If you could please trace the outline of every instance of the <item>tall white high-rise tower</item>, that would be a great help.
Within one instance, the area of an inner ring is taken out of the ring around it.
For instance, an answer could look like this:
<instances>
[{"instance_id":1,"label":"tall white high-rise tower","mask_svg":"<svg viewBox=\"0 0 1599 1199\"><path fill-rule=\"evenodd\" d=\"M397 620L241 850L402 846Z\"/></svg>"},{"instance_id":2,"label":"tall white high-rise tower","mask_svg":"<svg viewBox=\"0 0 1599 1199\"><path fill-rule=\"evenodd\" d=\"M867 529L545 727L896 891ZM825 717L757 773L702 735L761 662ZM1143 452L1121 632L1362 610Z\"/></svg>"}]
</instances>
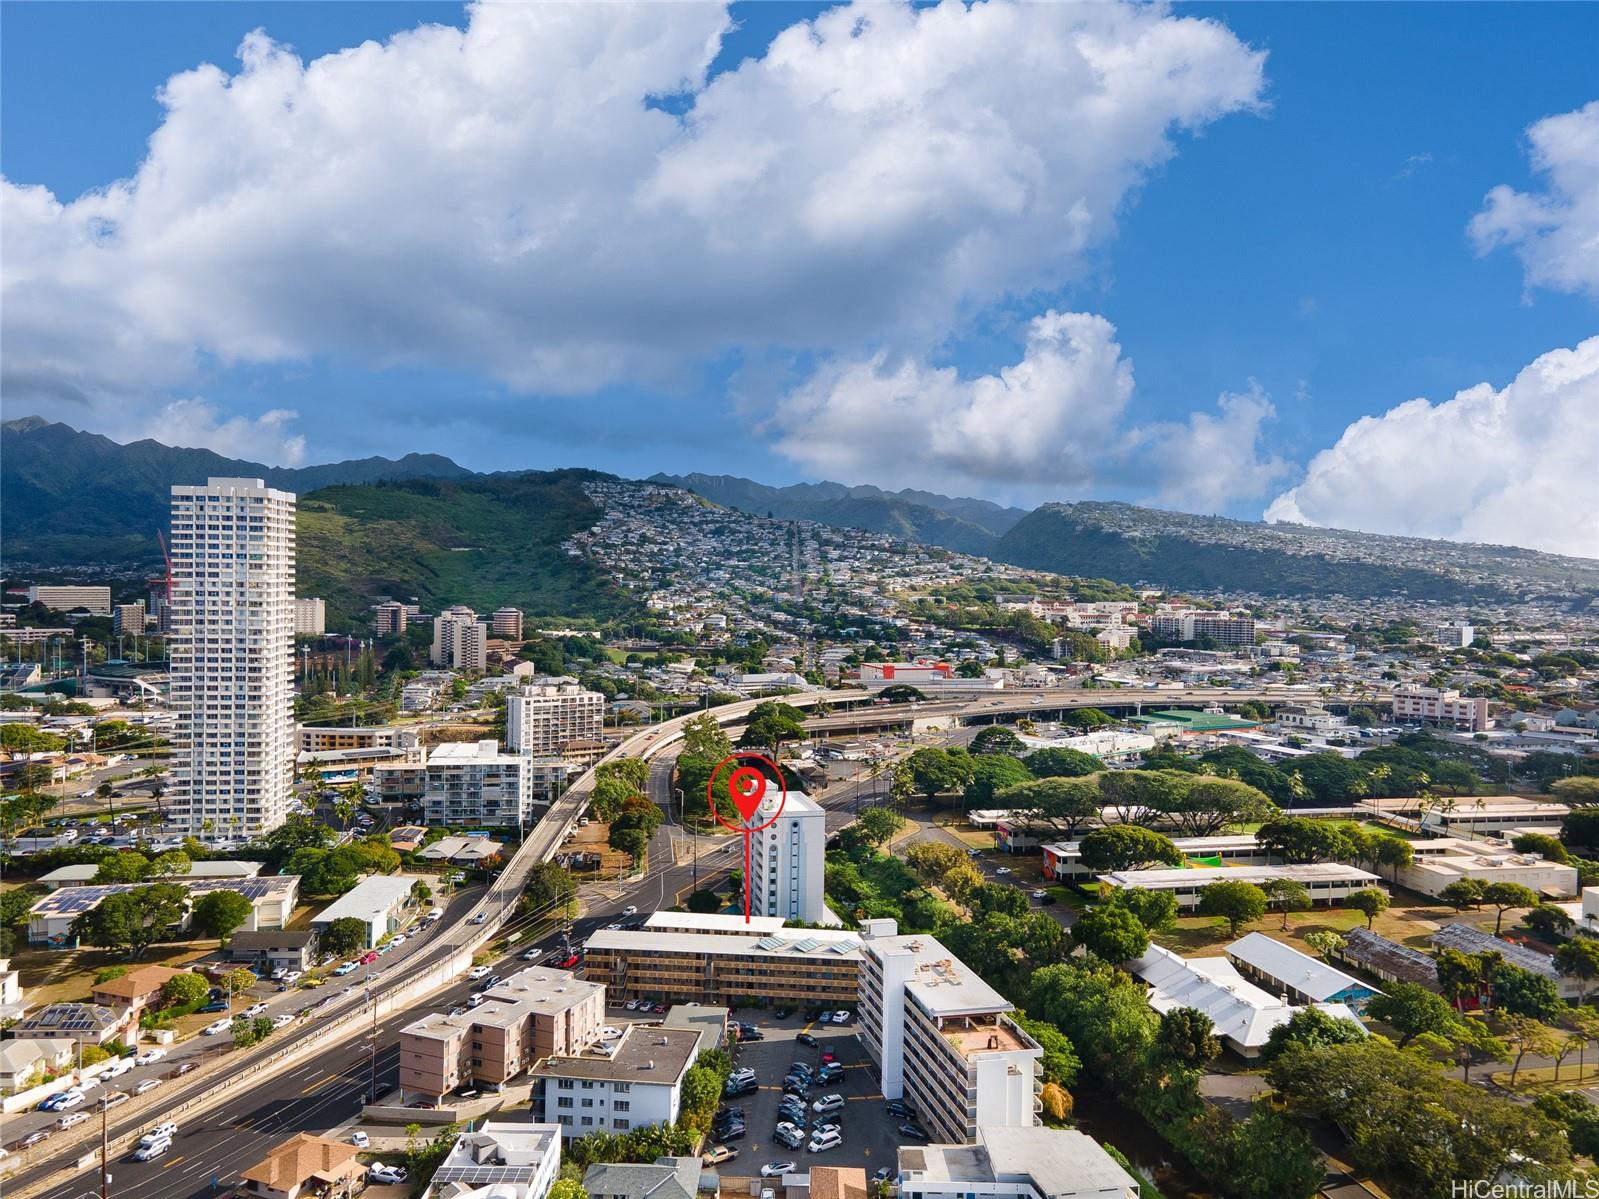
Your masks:
<instances>
[{"instance_id":1,"label":"tall white high-rise tower","mask_svg":"<svg viewBox=\"0 0 1599 1199\"><path fill-rule=\"evenodd\" d=\"M264 833L284 822L290 804L295 756L292 671L295 624L295 495L270 488L260 479L210 478L205 486L173 486L171 510L171 699L177 711L172 796L174 815L195 836L218 838Z\"/></svg>"}]
</instances>

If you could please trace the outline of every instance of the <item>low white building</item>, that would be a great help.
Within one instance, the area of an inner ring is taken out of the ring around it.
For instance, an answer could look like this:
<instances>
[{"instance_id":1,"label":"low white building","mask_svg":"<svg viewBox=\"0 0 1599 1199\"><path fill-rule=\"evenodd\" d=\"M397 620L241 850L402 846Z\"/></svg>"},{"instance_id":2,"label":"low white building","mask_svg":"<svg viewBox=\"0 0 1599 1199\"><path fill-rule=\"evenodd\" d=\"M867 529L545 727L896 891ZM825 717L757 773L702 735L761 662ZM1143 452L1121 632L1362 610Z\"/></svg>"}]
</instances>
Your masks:
<instances>
[{"instance_id":1,"label":"low white building","mask_svg":"<svg viewBox=\"0 0 1599 1199\"><path fill-rule=\"evenodd\" d=\"M606 1054L597 1048L578 1056L545 1058L532 1072L535 1083L530 1104L545 1122L559 1125L563 1137L580 1137L596 1131L623 1132L646 1125L675 1123L681 1110L681 1082L698 1054L700 1031L630 1024L613 1052Z\"/></svg>"},{"instance_id":2,"label":"low white building","mask_svg":"<svg viewBox=\"0 0 1599 1199\"><path fill-rule=\"evenodd\" d=\"M1325 734L1344 729L1348 725L1346 720L1317 705L1288 705L1278 710L1274 722L1284 730Z\"/></svg>"},{"instance_id":3,"label":"low white building","mask_svg":"<svg viewBox=\"0 0 1599 1199\"><path fill-rule=\"evenodd\" d=\"M1488 700L1484 697L1464 697L1457 690L1422 687L1399 687L1393 693L1393 717L1396 722L1415 721L1451 725L1470 732L1484 731L1488 726Z\"/></svg>"},{"instance_id":4,"label":"low white building","mask_svg":"<svg viewBox=\"0 0 1599 1199\"><path fill-rule=\"evenodd\" d=\"M1159 1014L1179 1008L1192 1008L1204 1013L1212 1022L1216 1035L1228 1049L1249 1060L1258 1056L1267 1043L1272 1030L1289 1020L1298 1007L1250 982L1225 958L1185 958L1152 943L1145 955L1127 964L1130 971L1150 986L1146 1001ZM1341 1003L1313 1004L1330 1016L1349 1020L1363 1028L1353 1010Z\"/></svg>"},{"instance_id":5,"label":"low white building","mask_svg":"<svg viewBox=\"0 0 1599 1199\"><path fill-rule=\"evenodd\" d=\"M1189 859L1221 866L1263 866L1271 864L1271 856L1260 845L1254 833L1197 837L1172 838L1174 845ZM1095 877L1095 872L1081 863L1080 840L1047 844L1042 847L1044 878L1073 881Z\"/></svg>"},{"instance_id":6,"label":"low white building","mask_svg":"<svg viewBox=\"0 0 1599 1199\"><path fill-rule=\"evenodd\" d=\"M1578 872L1575 866L1553 862L1535 853L1519 853L1508 845L1454 838L1439 838L1412 842L1413 858L1411 865L1399 868L1395 879L1400 885L1436 897L1451 883L1470 878L1489 884L1498 882L1519 883L1548 898L1568 898L1578 893Z\"/></svg>"},{"instance_id":7,"label":"low white building","mask_svg":"<svg viewBox=\"0 0 1599 1199\"><path fill-rule=\"evenodd\" d=\"M293 914L298 896L299 877L295 874L245 878L177 879L171 880L186 889L191 903L211 890L231 890L241 894L252 903L251 916L241 928L246 931L281 928ZM76 947L69 927L78 916L92 909L110 895L129 891L142 884L97 884L60 888L40 898L29 911L28 942L58 948ZM187 928L189 917L186 913L177 926Z\"/></svg>"},{"instance_id":8,"label":"low white building","mask_svg":"<svg viewBox=\"0 0 1599 1199\"><path fill-rule=\"evenodd\" d=\"M1218 881L1247 882L1261 886L1278 879L1290 879L1305 885L1313 904L1335 905L1354 892L1367 888L1383 889L1383 880L1368 871L1337 863L1131 870L1110 872L1100 876L1103 882L1118 888L1132 888L1171 892L1176 896L1179 909L1188 910L1198 907L1203 887Z\"/></svg>"},{"instance_id":9,"label":"low white building","mask_svg":"<svg viewBox=\"0 0 1599 1199\"><path fill-rule=\"evenodd\" d=\"M355 887L311 919L311 925L320 933L336 920L347 918L359 919L368 929L366 947L373 947L386 935L402 929L409 911L413 908L412 889L418 879L412 875L366 875Z\"/></svg>"},{"instance_id":10,"label":"low white building","mask_svg":"<svg viewBox=\"0 0 1599 1199\"><path fill-rule=\"evenodd\" d=\"M1226 950L1227 959L1247 978L1296 1003L1342 1003L1360 1014L1370 999L1382 993L1377 988L1263 933L1253 932L1231 943Z\"/></svg>"},{"instance_id":11,"label":"low white building","mask_svg":"<svg viewBox=\"0 0 1599 1199\"><path fill-rule=\"evenodd\" d=\"M458 1138L434 1174L422 1199L544 1199L560 1172L561 1131L556 1125L519 1120L489 1120Z\"/></svg>"},{"instance_id":12,"label":"low white building","mask_svg":"<svg viewBox=\"0 0 1599 1199\"><path fill-rule=\"evenodd\" d=\"M1100 1144L1076 1129L1049 1129L1038 1127L978 1127L975 1144L902 1145L898 1150L897 1181L900 1199L1139 1199L1139 1184Z\"/></svg>"}]
</instances>

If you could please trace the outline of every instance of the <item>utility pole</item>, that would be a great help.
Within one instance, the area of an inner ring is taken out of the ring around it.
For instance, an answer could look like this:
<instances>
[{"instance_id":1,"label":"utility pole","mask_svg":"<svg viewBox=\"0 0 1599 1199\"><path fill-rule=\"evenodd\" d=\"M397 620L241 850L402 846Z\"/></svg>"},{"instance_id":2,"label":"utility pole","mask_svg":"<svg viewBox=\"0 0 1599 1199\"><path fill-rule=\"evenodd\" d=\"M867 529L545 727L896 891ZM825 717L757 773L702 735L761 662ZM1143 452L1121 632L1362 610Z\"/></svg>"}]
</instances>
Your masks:
<instances>
[{"instance_id":1,"label":"utility pole","mask_svg":"<svg viewBox=\"0 0 1599 1199\"><path fill-rule=\"evenodd\" d=\"M108 1145L108 1108L102 1099L101 1105L102 1117L101 1161L101 1199L109 1199L109 1192L111 1177L109 1170Z\"/></svg>"},{"instance_id":2,"label":"utility pole","mask_svg":"<svg viewBox=\"0 0 1599 1199\"><path fill-rule=\"evenodd\" d=\"M370 1101L375 1104L378 1097L378 1089L376 1055L379 1034L378 1029L377 1004L378 996L374 993L372 1000L372 1009L373 1025L370 1043L371 1084Z\"/></svg>"}]
</instances>

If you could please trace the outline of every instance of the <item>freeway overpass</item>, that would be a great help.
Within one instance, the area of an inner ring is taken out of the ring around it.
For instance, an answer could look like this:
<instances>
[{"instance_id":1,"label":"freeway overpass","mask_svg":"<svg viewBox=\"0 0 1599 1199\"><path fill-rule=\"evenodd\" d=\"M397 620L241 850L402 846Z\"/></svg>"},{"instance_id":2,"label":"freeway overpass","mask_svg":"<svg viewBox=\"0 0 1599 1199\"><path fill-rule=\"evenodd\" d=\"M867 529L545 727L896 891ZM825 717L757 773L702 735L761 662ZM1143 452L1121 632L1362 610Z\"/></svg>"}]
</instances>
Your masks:
<instances>
[{"instance_id":1,"label":"freeway overpass","mask_svg":"<svg viewBox=\"0 0 1599 1199\"><path fill-rule=\"evenodd\" d=\"M1174 707L1199 707L1260 701L1272 704L1314 703L1332 707L1359 704L1376 707L1391 705L1389 695L1322 696L1313 689L1280 685L1243 689L1208 687L1166 688L1030 688L1000 693L988 692L979 698L858 707L850 711L814 717L806 721L806 728L815 736L828 736L873 730L968 723L989 723L1020 716L1051 719L1071 710L1091 707L1134 714ZM791 696L785 702L803 698Z\"/></svg>"}]
</instances>

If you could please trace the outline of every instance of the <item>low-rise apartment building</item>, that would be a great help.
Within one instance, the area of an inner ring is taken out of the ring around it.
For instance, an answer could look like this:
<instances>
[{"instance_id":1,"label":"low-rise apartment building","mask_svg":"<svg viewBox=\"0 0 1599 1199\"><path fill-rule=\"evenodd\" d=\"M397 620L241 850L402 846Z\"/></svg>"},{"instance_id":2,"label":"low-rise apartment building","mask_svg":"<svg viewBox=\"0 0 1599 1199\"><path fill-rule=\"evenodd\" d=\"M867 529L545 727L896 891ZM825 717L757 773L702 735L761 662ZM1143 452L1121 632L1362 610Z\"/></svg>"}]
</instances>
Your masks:
<instances>
[{"instance_id":1,"label":"low-rise apartment building","mask_svg":"<svg viewBox=\"0 0 1599 1199\"><path fill-rule=\"evenodd\" d=\"M694 932L660 927L595 931L585 944L587 977L604 983L616 1002L640 997L672 1003L700 1003L734 1007L762 1003L840 1007L856 1003L861 955L861 935L843 930L784 929L781 917L756 918L747 926L741 916L699 916L704 923ZM690 914L659 913L680 923Z\"/></svg>"},{"instance_id":2,"label":"low-rise apartment building","mask_svg":"<svg viewBox=\"0 0 1599 1199\"><path fill-rule=\"evenodd\" d=\"M500 752L498 741L487 739L474 742L448 743L437 746L431 751L426 765L423 796L424 818L431 825L461 826L522 827L534 821L532 779L521 754Z\"/></svg>"},{"instance_id":3,"label":"low-rise apartment building","mask_svg":"<svg viewBox=\"0 0 1599 1199\"><path fill-rule=\"evenodd\" d=\"M897 1187L901 1199L1139 1199L1140 1185L1100 1144L1076 1129L983 1126L978 1129L975 1144L935 1144L901 1147L898 1151Z\"/></svg>"},{"instance_id":4,"label":"low-rise apartment building","mask_svg":"<svg viewBox=\"0 0 1599 1199\"><path fill-rule=\"evenodd\" d=\"M549 1057L534 1069L535 1084L530 1104L544 1122L559 1124L563 1137L580 1137L596 1131L623 1132L645 1125L675 1123L681 1108L681 1082L697 1056L702 1036L698 1030L636 1025L629 1026L611 1054L592 1051L579 1056Z\"/></svg>"},{"instance_id":5,"label":"low-rise apartment building","mask_svg":"<svg viewBox=\"0 0 1599 1199\"><path fill-rule=\"evenodd\" d=\"M1393 693L1393 716L1396 722L1413 721L1452 725L1459 729L1475 732L1487 730L1488 724L1488 701L1486 697L1464 697L1457 690L1422 687L1399 687Z\"/></svg>"},{"instance_id":6,"label":"low-rise apartment building","mask_svg":"<svg viewBox=\"0 0 1599 1199\"><path fill-rule=\"evenodd\" d=\"M1034 1125L1038 1106L1040 1046L1007 1015L1014 1006L950 953L935 938L922 934L891 934L892 922L867 921L860 981L861 1042L881 1070L881 1092L888 1098L904 1098L913 1104L923 1125L935 1138L963 1144L974 1143L979 1126Z\"/></svg>"},{"instance_id":7,"label":"low-rise apartment building","mask_svg":"<svg viewBox=\"0 0 1599 1199\"><path fill-rule=\"evenodd\" d=\"M521 971L486 991L482 1004L457 1016L431 1013L402 1029L400 1048L400 1085L407 1098L426 1097L435 1100L463 1083L501 1085L548 1057L576 1055L598 1040L604 1024L605 987L565 971L537 968Z\"/></svg>"},{"instance_id":8,"label":"low-rise apartment building","mask_svg":"<svg viewBox=\"0 0 1599 1199\"><path fill-rule=\"evenodd\" d=\"M579 739L599 739L602 734L606 699L602 693L585 689L575 678L563 677L540 677L519 687L507 698L507 747L523 755L559 756L562 744Z\"/></svg>"},{"instance_id":9,"label":"low-rise apartment building","mask_svg":"<svg viewBox=\"0 0 1599 1199\"><path fill-rule=\"evenodd\" d=\"M315 753L335 750L388 748L393 749L407 749L419 746L419 733L415 727L399 726L373 726L349 727L300 725L297 730L298 751L304 753Z\"/></svg>"}]
</instances>

